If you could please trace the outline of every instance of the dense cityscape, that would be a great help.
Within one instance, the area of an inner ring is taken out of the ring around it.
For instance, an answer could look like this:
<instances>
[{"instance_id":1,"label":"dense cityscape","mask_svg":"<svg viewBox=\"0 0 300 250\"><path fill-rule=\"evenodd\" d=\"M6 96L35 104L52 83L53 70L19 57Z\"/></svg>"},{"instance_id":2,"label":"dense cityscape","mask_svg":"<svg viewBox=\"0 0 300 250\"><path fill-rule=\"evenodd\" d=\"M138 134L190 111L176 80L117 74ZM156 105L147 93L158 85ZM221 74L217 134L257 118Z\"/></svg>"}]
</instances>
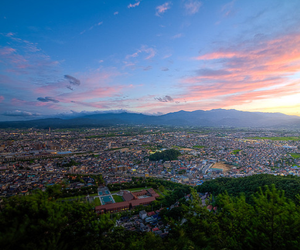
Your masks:
<instances>
[{"instance_id":1,"label":"dense cityscape","mask_svg":"<svg viewBox=\"0 0 300 250\"><path fill-rule=\"evenodd\" d=\"M173 128L163 127L138 127L124 127L63 130L40 129L14 130L2 130L0 143L1 197L7 197L18 194L27 194L36 189L46 190L46 186L65 182L70 174L79 174L89 176L102 175L106 185L109 184L129 182L135 177L147 178L152 177L193 186L200 185L207 180L219 177L243 177L257 174L288 175L299 175L300 155L299 131L279 131L235 129L214 129L178 128L177 133ZM180 152L178 159L153 161L149 160L149 155L170 149L174 149ZM82 182L71 182L68 189L76 189L95 185L89 177Z\"/></svg>"}]
</instances>

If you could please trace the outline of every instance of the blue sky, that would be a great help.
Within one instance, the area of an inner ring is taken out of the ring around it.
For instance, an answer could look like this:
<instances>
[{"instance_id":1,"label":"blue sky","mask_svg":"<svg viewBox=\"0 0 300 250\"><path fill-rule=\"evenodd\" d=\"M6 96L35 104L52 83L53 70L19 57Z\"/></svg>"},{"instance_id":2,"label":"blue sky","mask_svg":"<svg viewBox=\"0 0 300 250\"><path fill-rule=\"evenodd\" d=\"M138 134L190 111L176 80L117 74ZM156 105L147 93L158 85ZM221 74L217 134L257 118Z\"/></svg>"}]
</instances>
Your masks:
<instances>
[{"instance_id":1,"label":"blue sky","mask_svg":"<svg viewBox=\"0 0 300 250\"><path fill-rule=\"evenodd\" d=\"M208 110L218 108L268 112L282 112L288 114L299 115L300 99L299 87L300 65L300 19L299 14L300 2L296 0L282 1L210 1L187 0L167 1L152 0L132 1L2 1L0 12L0 121L11 120L28 119L111 110L122 110L155 114L187 110Z\"/></svg>"}]
</instances>

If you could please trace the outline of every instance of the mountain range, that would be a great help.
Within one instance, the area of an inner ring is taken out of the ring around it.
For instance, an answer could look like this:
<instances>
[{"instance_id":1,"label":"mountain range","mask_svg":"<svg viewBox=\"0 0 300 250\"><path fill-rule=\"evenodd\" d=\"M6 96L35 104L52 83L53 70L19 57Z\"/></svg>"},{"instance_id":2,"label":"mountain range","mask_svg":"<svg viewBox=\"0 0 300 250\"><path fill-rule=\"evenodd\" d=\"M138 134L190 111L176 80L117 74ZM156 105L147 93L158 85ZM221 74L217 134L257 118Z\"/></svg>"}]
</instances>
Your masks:
<instances>
[{"instance_id":1,"label":"mountain range","mask_svg":"<svg viewBox=\"0 0 300 250\"><path fill-rule=\"evenodd\" d=\"M99 113L70 119L66 118L55 118L39 119L26 121L0 122L0 128L49 128L65 128L88 127L123 125L157 125L180 126L194 126L217 127L233 127L272 128L300 128L300 117L287 115L280 113L248 112L235 110L214 109L209 111L198 110L196 111L181 111L160 115L147 115L139 113L131 113L127 112L115 113Z\"/></svg>"}]
</instances>

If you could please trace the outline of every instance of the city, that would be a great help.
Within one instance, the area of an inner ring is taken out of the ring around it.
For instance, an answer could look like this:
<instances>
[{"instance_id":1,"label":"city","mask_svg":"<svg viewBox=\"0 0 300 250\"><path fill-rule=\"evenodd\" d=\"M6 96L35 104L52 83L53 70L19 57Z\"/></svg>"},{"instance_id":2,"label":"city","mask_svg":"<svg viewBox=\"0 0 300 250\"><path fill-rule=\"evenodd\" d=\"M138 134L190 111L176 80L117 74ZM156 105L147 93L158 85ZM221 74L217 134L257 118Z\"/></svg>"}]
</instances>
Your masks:
<instances>
[{"instance_id":1,"label":"city","mask_svg":"<svg viewBox=\"0 0 300 250\"><path fill-rule=\"evenodd\" d=\"M135 177L147 178L152 177L193 186L200 185L207 180L219 177L243 177L257 174L288 175L299 175L300 155L299 131L281 131L229 129L199 129L193 128L185 129L181 128L176 132L167 127L125 127L82 129L68 131L31 129L25 130L0 130L1 139L0 143L1 197L7 197L18 194L29 194L32 190L39 189L44 190L49 185L61 183L69 179L68 174L79 174L89 176L102 175L106 185L109 184L129 182ZM178 159L167 161L149 161L149 155L169 149L174 149L180 152ZM82 182L73 182L69 185L69 189L78 189L95 185L92 178L87 178Z\"/></svg>"},{"instance_id":2,"label":"city","mask_svg":"<svg viewBox=\"0 0 300 250\"><path fill-rule=\"evenodd\" d=\"M242 1L238 0L144 0L38 1L10 0L0 2L0 250L258 250L300 250L300 0L263 0Z\"/></svg>"}]
</instances>

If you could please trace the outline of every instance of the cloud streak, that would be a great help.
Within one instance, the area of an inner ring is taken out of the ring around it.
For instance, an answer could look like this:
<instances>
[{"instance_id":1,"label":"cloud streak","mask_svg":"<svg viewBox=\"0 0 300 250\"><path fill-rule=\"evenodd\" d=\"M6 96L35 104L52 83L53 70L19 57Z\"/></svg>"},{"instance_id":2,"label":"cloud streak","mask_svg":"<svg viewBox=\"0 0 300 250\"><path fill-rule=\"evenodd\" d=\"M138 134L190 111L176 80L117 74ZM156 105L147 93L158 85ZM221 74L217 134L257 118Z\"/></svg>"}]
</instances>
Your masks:
<instances>
[{"instance_id":1,"label":"cloud streak","mask_svg":"<svg viewBox=\"0 0 300 250\"><path fill-rule=\"evenodd\" d=\"M174 102L174 100L171 96L167 95L165 96L161 98L162 97L157 98L153 98L159 101L160 102Z\"/></svg>"},{"instance_id":2,"label":"cloud streak","mask_svg":"<svg viewBox=\"0 0 300 250\"><path fill-rule=\"evenodd\" d=\"M109 106L101 104L101 103L94 102L92 103L83 102L75 101L71 101L72 103L77 104L81 106L93 107L94 108L105 109L109 108Z\"/></svg>"},{"instance_id":3,"label":"cloud streak","mask_svg":"<svg viewBox=\"0 0 300 250\"><path fill-rule=\"evenodd\" d=\"M58 103L59 101L53 98L49 97L41 98L43 97L38 97L37 100L41 102L49 102Z\"/></svg>"},{"instance_id":4,"label":"cloud streak","mask_svg":"<svg viewBox=\"0 0 300 250\"><path fill-rule=\"evenodd\" d=\"M68 80L69 83L73 85L78 86L81 84L80 80L79 80L72 76L68 75L64 75L64 77L67 81Z\"/></svg>"},{"instance_id":5,"label":"cloud streak","mask_svg":"<svg viewBox=\"0 0 300 250\"><path fill-rule=\"evenodd\" d=\"M126 7L130 8L134 8L140 5L140 1L139 1L134 4L130 4Z\"/></svg>"},{"instance_id":6,"label":"cloud streak","mask_svg":"<svg viewBox=\"0 0 300 250\"><path fill-rule=\"evenodd\" d=\"M197 101L203 99L207 100L212 99L216 100L222 107L247 103L258 100L274 98L300 92L300 82L294 81L293 76L300 71L300 34L294 33L271 39L266 39L256 38L230 47L220 48L210 53L204 54L194 58L203 64L201 68L195 71L195 76L185 78L182 83L187 84L187 92L183 98L189 101Z\"/></svg>"},{"instance_id":7,"label":"cloud streak","mask_svg":"<svg viewBox=\"0 0 300 250\"><path fill-rule=\"evenodd\" d=\"M101 22L99 22L91 26L88 30L92 30L94 28L103 24L102 20ZM84 31L80 32L80 35L84 34L87 30L82 30Z\"/></svg>"},{"instance_id":8,"label":"cloud streak","mask_svg":"<svg viewBox=\"0 0 300 250\"><path fill-rule=\"evenodd\" d=\"M8 111L3 113L2 115L7 116L20 116L24 117L35 116L40 116L40 114L36 113L34 113L26 111L15 110L13 111Z\"/></svg>"},{"instance_id":9,"label":"cloud streak","mask_svg":"<svg viewBox=\"0 0 300 250\"><path fill-rule=\"evenodd\" d=\"M156 11L155 15L158 16L159 16L164 13L169 9L170 9L172 4L171 2L167 2L163 4L156 7Z\"/></svg>"},{"instance_id":10,"label":"cloud streak","mask_svg":"<svg viewBox=\"0 0 300 250\"><path fill-rule=\"evenodd\" d=\"M138 57L141 53L145 53L148 54L145 58L145 60L148 60L152 58L156 55L156 51L152 48L148 48L147 46L142 46L141 48L134 53L126 56L126 59Z\"/></svg>"},{"instance_id":11,"label":"cloud streak","mask_svg":"<svg viewBox=\"0 0 300 250\"><path fill-rule=\"evenodd\" d=\"M188 0L186 2L185 0L184 7L185 9L187 14L189 15L193 15L197 13L202 5L202 3L200 1Z\"/></svg>"},{"instance_id":12,"label":"cloud streak","mask_svg":"<svg viewBox=\"0 0 300 250\"><path fill-rule=\"evenodd\" d=\"M2 47L4 48L0 48L0 55L4 56L5 55L9 55L16 51L15 49L8 47Z\"/></svg>"}]
</instances>

